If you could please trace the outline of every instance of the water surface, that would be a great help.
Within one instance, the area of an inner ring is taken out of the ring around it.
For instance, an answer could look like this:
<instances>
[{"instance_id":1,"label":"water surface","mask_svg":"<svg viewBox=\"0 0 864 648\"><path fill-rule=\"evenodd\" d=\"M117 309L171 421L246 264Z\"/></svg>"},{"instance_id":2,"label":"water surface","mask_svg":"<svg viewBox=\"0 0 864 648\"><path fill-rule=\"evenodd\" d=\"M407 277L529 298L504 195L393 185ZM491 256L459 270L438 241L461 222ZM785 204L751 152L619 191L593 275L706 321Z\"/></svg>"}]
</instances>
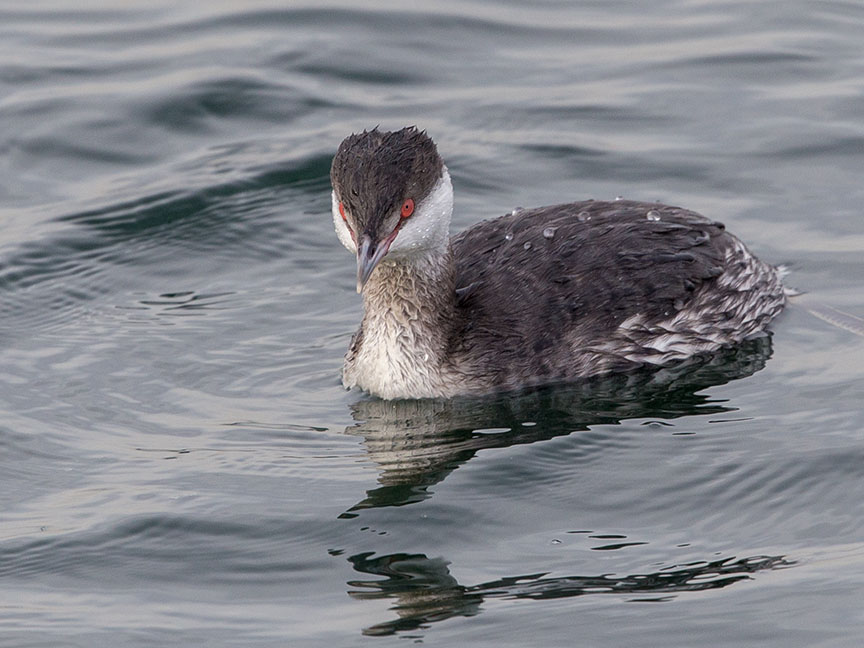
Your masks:
<instances>
[{"instance_id":1,"label":"water surface","mask_svg":"<svg viewBox=\"0 0 864 648\"><path fill-rule=\"evenodd\" d=\"M393 2L247 3L7 3L0 6L0 642L10 646L349 646L421 641L430 645L858 646L864 633L864 521L863 337L808 311L864 316L864 43L864 8L857 2L740 3L721 0L526 4L473 1L422 7ZM415 123L435 137L456 185L455 229L517 207L614 196L684 205L724 222L766 260L790 268L789 284L805 292L777 322L773 336L685 369L482 399L384 403L340 388L338 368L360 314L352 260L338 244L329 219L329 161L344 135L377 124L389 129Z\"/></svg>"}]
</instances>

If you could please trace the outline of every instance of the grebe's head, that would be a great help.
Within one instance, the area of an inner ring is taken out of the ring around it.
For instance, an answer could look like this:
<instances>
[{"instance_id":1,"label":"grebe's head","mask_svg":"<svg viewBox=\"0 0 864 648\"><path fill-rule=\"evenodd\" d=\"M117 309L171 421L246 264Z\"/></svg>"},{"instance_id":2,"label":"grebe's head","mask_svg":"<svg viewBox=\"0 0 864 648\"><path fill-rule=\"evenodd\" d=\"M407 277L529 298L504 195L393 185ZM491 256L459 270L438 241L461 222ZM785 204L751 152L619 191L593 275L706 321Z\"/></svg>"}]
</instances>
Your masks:
<instances>
[{"instance_id":1,"label":"grebe's head","mask_svg":"<svg viewBox=\"0 0 864 648\"><path fill-rule=\"evenodd\" d=\"M341 242L348 250L357 254L357 289L359 293L377 265L385 258L398 262L446 248L453 205L453 191L448 171L438 154L435 144L424 132L409 127L393 132L383 132L376 129L349 136L339 146L331 166L332 211L336 232Z\"/></svg>"}]
</instances>

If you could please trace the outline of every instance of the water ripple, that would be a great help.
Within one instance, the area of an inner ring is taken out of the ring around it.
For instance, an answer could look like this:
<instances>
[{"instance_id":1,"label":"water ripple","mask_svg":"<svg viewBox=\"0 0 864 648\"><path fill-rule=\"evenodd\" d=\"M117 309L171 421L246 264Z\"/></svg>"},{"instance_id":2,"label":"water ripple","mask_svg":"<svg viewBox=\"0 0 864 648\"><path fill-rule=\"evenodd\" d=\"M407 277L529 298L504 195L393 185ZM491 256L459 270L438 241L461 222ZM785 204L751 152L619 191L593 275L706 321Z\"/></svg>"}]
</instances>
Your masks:
<instances>
[{"instance_id":1,"label":"water ripple","mask_svg":"<svg viewBox=\"0 0 864 648\"><path fill-rule=\"evenodd\" d=\"M23 243L6 251L0 263L0 286L6 294L0 309L3 327L51 329L85 314L94 299L137 286L150 286L149 276L183 277L191 267L199 275L203 264L212 267L227 263L245 263L275 261L292 251L318 249L322 231L312 223L299 224L279 215L288 203L292 210L303 211L319 201L307 192L306 185L326 177L326 163L316 156L289 167L266 168L243 180L211 185L192 192L173 191L142 196L131 201L64 216L56 221L62 225L51 237ZM186 312L203 305L201 293L184 306ZM137 305L153 306L152 300L143 299ZM210 295L224 295L232 291L216 291ZM213 297L205 299L212 309Z\"/></svg>"},{"instance_id":2,"label":"water ripple","mask_svg":"<svg viewBox=\"0 0 864 648\"><path fill-rule=\"evenodd\" d=\"M6 581L47 578L57 583L92 579L96 582L121 584L130 580L156 582L197 582L201 585L251 581L267 584L302 579L304 575L321 567L326 558L308 549L323 542L331 533L327 526L307 520L300 523L283 519L213 520L144 515L101 529L27 541L6 541L0 545L0 576Z\"/></svg>"}]
</instances>

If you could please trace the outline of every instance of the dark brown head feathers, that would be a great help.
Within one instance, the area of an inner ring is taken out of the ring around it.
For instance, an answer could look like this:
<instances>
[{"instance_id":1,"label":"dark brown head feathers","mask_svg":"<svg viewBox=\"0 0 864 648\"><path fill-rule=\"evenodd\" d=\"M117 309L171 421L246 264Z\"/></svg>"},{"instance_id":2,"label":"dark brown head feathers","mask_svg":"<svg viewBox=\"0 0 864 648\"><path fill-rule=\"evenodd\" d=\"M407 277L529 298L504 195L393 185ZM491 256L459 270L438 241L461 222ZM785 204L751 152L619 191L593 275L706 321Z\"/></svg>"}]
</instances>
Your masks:
<instances>
[{"instance_id":1,"label":"dark brown head feathers","mask_svg":"<svg viewBox=\"0 0 864 648\"><path fill-rule=\"evenodd\" d=\"M377 128L347 137L340 145L331 165L331 182L337 197L354 219L358 231L374 234L385 218L400 208L403 202L409 197L419 204L442 175L443 163L432 140L424 132L413 126L392 132L381 132Z\"/></svg>"}]
</instances>

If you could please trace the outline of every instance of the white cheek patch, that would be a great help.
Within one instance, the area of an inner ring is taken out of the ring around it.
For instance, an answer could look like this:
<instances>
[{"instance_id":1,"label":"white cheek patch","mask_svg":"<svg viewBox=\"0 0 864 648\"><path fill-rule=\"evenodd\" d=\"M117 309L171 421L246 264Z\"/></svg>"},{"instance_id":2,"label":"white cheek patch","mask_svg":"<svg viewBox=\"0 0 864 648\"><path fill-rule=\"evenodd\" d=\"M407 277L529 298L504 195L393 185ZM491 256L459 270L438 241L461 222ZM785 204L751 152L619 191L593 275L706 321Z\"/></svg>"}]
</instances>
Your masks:
<instances>
[{"instance_id":1,"label":"white cheek patch","mask_svg":"<svg viewBox=\"0 0 864 648\"><path fill-rule=\"evenodd\" d=\"M357 250L356 244L353 239L350 230L345 221L342 217L339 210L339 203L336 197L335 191L331 191L331 200L332 204L331 208L336 234L343 246L351 252L356 254Z\"/></svg>"},{"instance_id":2,"label":"white cheek patch","mask_svg":"<svg viewBox=\"0 0 864 648\"><path fill-rule=\"evenodd\" d=\"M414 214L404 222L397 237L391 247L390 254L397 253L409 253L415 251L420 251L444 248L449 237L449 226L452 214L453 204L453 191L448 169L444 167L440 178L425 199L418 206Z\"/></svg>"}]
</instances>

